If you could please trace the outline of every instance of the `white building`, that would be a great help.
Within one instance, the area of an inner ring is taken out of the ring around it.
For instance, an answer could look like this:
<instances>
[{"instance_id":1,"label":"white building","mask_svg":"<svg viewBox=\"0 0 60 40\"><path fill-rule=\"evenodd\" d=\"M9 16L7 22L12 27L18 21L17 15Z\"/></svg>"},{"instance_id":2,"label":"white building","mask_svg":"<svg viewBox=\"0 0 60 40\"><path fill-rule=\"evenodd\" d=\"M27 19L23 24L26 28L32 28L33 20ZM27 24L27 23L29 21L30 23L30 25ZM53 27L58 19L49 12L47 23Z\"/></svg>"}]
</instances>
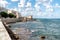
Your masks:
<instances>
[{"instance_id":1,"label":"white building","mask_svg":"<svg viewBox=\"0 0 60 40\"><path fill-rule=\"evenodd\" d=\"M17 17L15 18L19 18L20 17L19 12L12 10L8 10L8 14L11 13L12 13Z\"/></svg>"}]
</instances>

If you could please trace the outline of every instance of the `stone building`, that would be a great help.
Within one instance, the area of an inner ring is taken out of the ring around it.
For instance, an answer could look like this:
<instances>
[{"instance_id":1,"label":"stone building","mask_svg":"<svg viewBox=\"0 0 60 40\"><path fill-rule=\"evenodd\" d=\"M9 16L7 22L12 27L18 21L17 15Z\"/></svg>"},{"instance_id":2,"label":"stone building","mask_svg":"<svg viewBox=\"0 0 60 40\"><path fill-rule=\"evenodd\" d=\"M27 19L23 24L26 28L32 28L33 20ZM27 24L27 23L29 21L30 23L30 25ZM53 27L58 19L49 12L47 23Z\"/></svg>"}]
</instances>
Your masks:
<instances>
[{"instance_id":1,"label":"stone building","mask_svg":"<svg viewBox=\"0 0 60 40\"><path fill-rule=\"evenodd\" d=\"M20 16L19 12L12 10L8 10L8 14L11 13L13 13L16 17L17 18L21 17Z\"/></svg>"},{"instance_id":2,"label":"stone building","mask_svg":"<svg viewBox=\"0 0 60 40\"><path fill-rule=\"evenodd\" d=\"M31 15L26 18L32 19L32 16Z\"/></svg>"},{"instance_id":3,"label":"stone building","mask_svg":"<svg viewBox=\"0 0 60 40\"><path fill-rule=\"evenodd\" d=\"M32 20L32 16L31 15L27 17L27 21L30 20Z\"/></svg>"},{"instance_id":4,"label":"stone building","mask_svg":"<svg viewBox=\"0 0 60 40\"><path fill-rule=\"evenodd\" d=\"M0 8L0 12L2 12L3 11L9 13L7 14L12 13L17 16L15 17L18 18L21 16L19 12L17 11L12 10L1 7Z\"/></svg>"}]
</instances>

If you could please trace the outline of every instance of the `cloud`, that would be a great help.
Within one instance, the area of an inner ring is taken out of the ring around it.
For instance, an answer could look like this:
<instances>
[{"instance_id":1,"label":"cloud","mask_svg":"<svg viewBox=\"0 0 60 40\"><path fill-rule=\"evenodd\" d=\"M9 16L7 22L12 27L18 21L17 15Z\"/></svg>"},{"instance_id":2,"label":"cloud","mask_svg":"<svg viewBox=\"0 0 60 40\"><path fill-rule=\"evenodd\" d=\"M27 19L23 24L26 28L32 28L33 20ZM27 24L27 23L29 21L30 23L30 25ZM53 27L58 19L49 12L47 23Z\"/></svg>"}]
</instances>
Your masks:
<instances>
[{"instance_id":1,"label":"cloud","mask_svg":"<svg viewBox=\"0 0 60 40\"><path fill-rule=\"evenodd\" d=\"M45 12L53 12L54 10L53 11L53 6L51 5L51 1L53 0L47 1L49 0L36 0L35 6L34 6L37 11L41 11L42 10L40 4L44 6L45 7L44 11L45 9Z\"/></svg>"},{"instance_id":2,"label":"cloud","mask_svg":"<svg viewBox=\"0 0 60 40\"><path fill-rule=\"evenodd\" d=\"M36 2L34 6L34 8L32 8L31 2L27 2L27 4L25 5L26 8L25 9L23 9L23 11L21 11L22 10L22 8L19 9L19 11L21 12L22 15L27 16L27 15L33 15L33 17L46 17L47 15L51 16L52 14L49 13L52 12L55 10L53 9L52 5L49 2L47 2L48 0L36 0ZM40 4L42 4L45 7L45 13L41 11L41 7ZM23 3L24 5L25 3ZM23 5L22 7L24 7ZM21 5L20 6L21 7ZM22 4L22 3L21 4Z\"/></svg>"},{"instance_id":3,"label":"cloud","mask_svg":"<svg viewBox=\"0 0 60 40\"><path fill-rule=\"evenodd\" d=\"M60 8L60 6L57 2L54 7L56 8Z\"/></svg>"},{"instance_id":4,"label":"cloud","mask_svg":"<svg viewBox=\"0 0 60 40\"><path fill-rule=\"evenodd\" d=\"M33 9L30 1L28 1L25 3L26 0L24 1L20 1L20 3L18 3L18 6L19 10L18 8L19 12L21 12L22 15L26 16L27 15L31 15L32 11L34 10L34 7Z\"/></svg>"},{"instance_id":5,"label":"cloud","mask_svg":"<svg viewBox=\"0 0 60 40\"><path fill-rule=\"evenodd\" d=\"M50 9L46 9L46 12L50 12L48 13L54 12L54 9L52 8L48 8Z\"/></svg>"},{"instance_id":6,"label":"cloud","mask_svg":"<svg viewBox=\"0 0 60 40\"><path fill-rule=\"evenodd\" d=\"M35 15L32 13L36 12L33 10L35 9L31 7L27 7L26 9L21 12L21 14L25 16L30 15Z\"/></svg>"},{"instance_id":7,"label":"cloud","mask_svg":"<svg viewBox=\"0 0 60 40\"><path fill-rule=\"evenodd\" d=\"M53 6L49 3L43 3L43 7L44 6L47 8L51 8Z\"/></svg>"},{"instance_id":8,"label":"cloud","mask_svg":"<svg viewBox=\"0 0 60 40\"><path fill-rule=\"evenodd\" d=\"M0 6L2 7L6 7L8 4L9 3L5 0L0 0Z\"/></svg>"},{"instance_id":9,"label":"cloud","mask_svg":"<svg viewBox=\"0 0 60 40\"><path fill-rule=\"evenodd\" d=\"M41 11L40 7L38 3L37 2L34 6L35 10L37 11Z\"/></svg>"},{"instance_id":10,"label":"cloud","mask_svg":"<svg viewBox=\"0 0 60 40\"><path fill-rule=\"evenodd\" d=\"M32 7L31 2L27 2L26 8L27 7L31 7L31 5Z\"/></svg>"},{"instance_id":11,"label":"cloud","mask_svg":"<svg viewBox=\"0 0 60 40\"><path fill-rule=\"evenodd\" d=\"M10 8L9 10L17 11L18 13L18 8Z\"/></svg>"},{"instance_id":12,"label":"cloud","mask_svg":"<svg viewBox=\"0 0 60 40\"><path fill-rule=\"evenodd\" d=\"M32 17L41 18L52 18L53 17L54 19L55 15L56 15L57 18L58 13L57 15L55 14L54 13L53 15L55 6L57 8L58 7L59 8L60 7L58 3L57 3L54 5L53 5L50 3L54 1L52 0L36 0L34 7L32 7L31 1L29 1L25 3L25 1L20 1L20 3L18 3L19 11L20 13L21 11L21 14L25 16L32 15L34 16ZM42 7L41 8L41 6L42 6ZM44 7L44 8L43 9L43 7Z\"/></svg>"},{"instance_id":13,"label":"cloud","mask_svg":"<svg viewBox=\"0 0 60 40\"><path fill-rule=\"evenodd\" d=\"M53 0L50 0L51 3Z\"/></svg>"},{"instance_id":14,"label":"cloud","mask_svg":"<svg viewBox=\"0 0 60 40\"><path fill-rule=\"evenodd\" d=\"M24 7L25 3L25 0L20 0L20 3L18 3L18 7Z\"/></svg>"},{"instance_id":15,"label":"cloud","mask_svg":"<svg viewBox=\"0 0 60 40\"><path fill-rule=\"evenodd\" d=\"M45 9L46 11L44 12L51 12L49 13L54 12L54 11L53 7L54 8L51 4L51 2L54 0L48 0L50 1L46 0L48 2L44 2L42 3L44 7L45 5Z\"/></svg>"},{"instance_id":16,"label":"cloud","mask_svg":"<svg viewBox=\"0 0 60 40\"><path fill-rule=\"evenodd\" d=\"M40 10L39 13L38 11L36 15L39 16L44 16L41 14L43 14Z\"/></svg>"},{"instance_id":17,"label":"cloud","mask_svg":"<svg viewBox=\"0 0 60 40\"><path fill-rule=\"evenodd\" d=\"M53 12L55 10L52 8L51 7L50 12Z\"/></svg>"},{"instance_id":18,"label":"cloud","mask_svg":"<svg viewBox=\"0 0 60 40\"><path fill-rule=\"evenodd\" d=\"M10 0L13 2L19 1L17 0Z\"/></svg>"},{"instance_id":19,"label":"cloud","mask_svg":"<svg viewBox=\"0 0 60 40\"><path fill-rule=\"evenodd\" d=\"M40 8L38 4L36 3L34 7L36 8Z\"/></svg>"},{"instance_id":20,"label":"cloud","mask_svg":"<svg viewBox=\"0 0 60 40\"><path fill-rule=\"evenodd\" d=\"M54 12L54 9L53 9L54 8L51 4L51 2L53 2L53 0L36 0L35 6L34 6L36 10L36 12L37 14L34 15L38 17L46 17L47 18L47 17L53 17L52 14ZM43 9L43 10L41 9L41 6L40 5L43 5L45 9ZM43 12L43 10L45 11ZM42 10L42 11L41 10Z\"/></svg>"},{"instance_id":21,"label":"cloud","mask_svg":"<svg viewBox=\"0 0 60 40\"><path fill-rule=\"evenodd\" d=\"M46 12L51 12L49 13L54 12L53 6L49 3L45 3L43 4L45 7Z\"/></svg>"},{"instance_id":22,"label":"cloud","mask_svg":"<svg viewBox=\"0 0 60 40\"><path fill-rule=\"evenodd\" d=\"M18 11L18 9L17 8L13 8L14 11Z\"/></svg>"}]
</instances>

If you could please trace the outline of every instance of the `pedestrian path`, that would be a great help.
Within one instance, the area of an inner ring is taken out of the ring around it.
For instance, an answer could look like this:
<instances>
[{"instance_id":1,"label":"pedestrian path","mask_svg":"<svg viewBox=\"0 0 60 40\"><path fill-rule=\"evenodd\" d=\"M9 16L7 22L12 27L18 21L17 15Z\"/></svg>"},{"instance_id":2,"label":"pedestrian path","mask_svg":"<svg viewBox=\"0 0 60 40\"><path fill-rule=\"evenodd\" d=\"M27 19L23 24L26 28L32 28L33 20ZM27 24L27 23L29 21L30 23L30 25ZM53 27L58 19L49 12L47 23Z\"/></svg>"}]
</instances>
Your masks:
<instances>
[{"instance_id":1,"label":"pedestrian path","mask_svg":"<svg viewBox=\"0 0 60 40\"><path fill-rule=\"evenodd\" d=\"M0 40L11 40L11 39L9 35L2 22L0 18Z\"/></svg>"}]
</instances>

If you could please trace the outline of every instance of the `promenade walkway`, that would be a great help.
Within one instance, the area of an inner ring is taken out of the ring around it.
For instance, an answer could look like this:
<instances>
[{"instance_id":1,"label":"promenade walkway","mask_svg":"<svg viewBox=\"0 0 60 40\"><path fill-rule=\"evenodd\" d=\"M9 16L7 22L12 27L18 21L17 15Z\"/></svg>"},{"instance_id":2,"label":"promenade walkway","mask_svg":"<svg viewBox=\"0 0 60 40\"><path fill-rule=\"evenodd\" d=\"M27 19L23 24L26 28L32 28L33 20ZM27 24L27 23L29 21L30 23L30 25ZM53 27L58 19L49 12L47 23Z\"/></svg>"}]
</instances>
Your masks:
<instances>
[{"instance_id":1,"label":"promenade walkway","mask_svg":"<svg viewBox=\"0 0 60 40\"><path fill-rule=\"evenodd\" d=\"M9 35L2 22L0 18L0 40L11 40L11 39Z\"/></svg>"}]
</instances>

